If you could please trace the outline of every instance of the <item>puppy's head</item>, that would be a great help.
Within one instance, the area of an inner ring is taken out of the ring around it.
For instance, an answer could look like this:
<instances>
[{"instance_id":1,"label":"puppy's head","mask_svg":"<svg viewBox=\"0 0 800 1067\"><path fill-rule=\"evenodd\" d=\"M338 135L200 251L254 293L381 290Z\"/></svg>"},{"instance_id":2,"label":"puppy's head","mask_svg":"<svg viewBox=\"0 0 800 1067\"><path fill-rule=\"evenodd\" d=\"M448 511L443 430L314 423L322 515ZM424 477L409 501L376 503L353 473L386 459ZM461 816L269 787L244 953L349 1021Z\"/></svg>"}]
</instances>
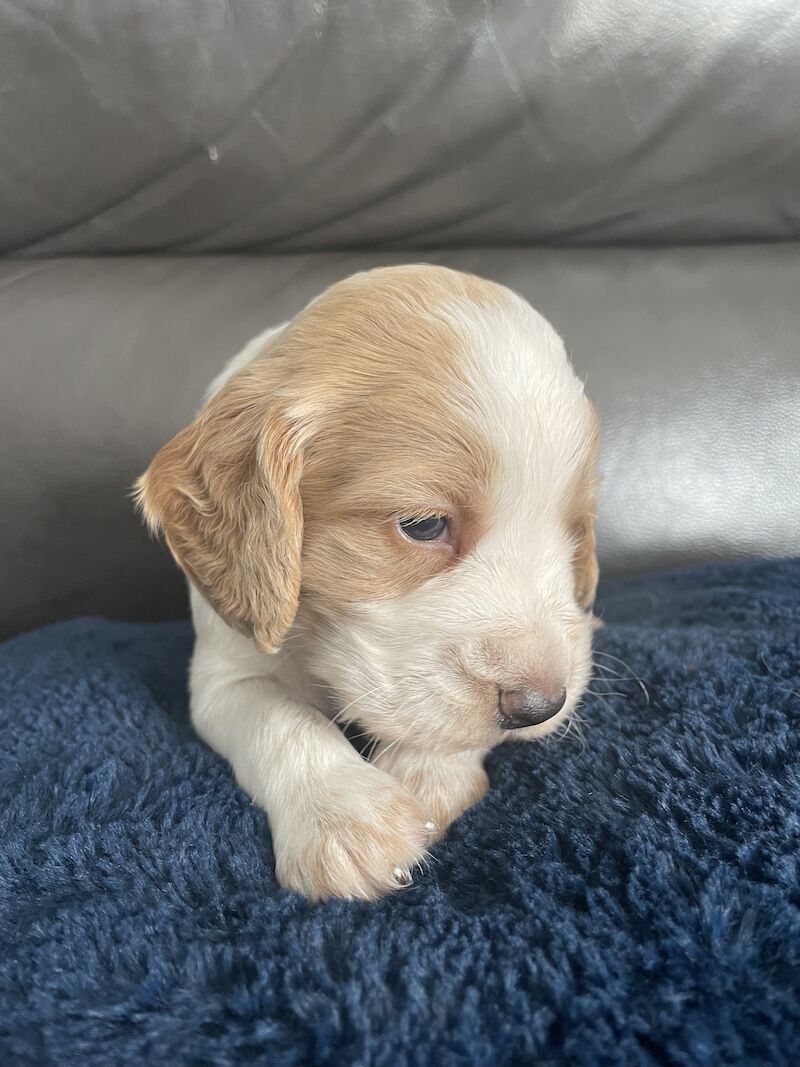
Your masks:
<instances>
[{"instance_id":1,"label":"puppy's head","mask_svg":"<svg viewBox=\"0 0 800 1067\"><path fill-rule=\"evenodd\" d=\"M573 710L590 676L591 607L597 579L593 529L597 419L552 327L523 300L503 287L443 268L415 266L370 271L334 285L289 323L254 361L231 378L187 427L162 449L138 484L139 499L150 526L162 531L179 565L219 614L264 650L276 649L296 624L311 672L337 695L336 704L378 737L443 751L490 746L511 735L526 737L547 733Z\"/></svg>"}]
</instances>

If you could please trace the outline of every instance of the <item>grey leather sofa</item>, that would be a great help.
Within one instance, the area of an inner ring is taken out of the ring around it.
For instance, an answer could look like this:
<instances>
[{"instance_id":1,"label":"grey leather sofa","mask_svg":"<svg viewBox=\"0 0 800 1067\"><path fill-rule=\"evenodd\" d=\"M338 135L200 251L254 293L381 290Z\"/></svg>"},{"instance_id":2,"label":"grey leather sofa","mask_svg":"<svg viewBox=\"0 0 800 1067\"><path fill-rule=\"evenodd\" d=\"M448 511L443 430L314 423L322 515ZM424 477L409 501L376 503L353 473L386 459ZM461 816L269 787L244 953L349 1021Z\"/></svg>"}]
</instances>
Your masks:
<instances>
[{"instance_id":1,"label":"grey leather sofa","mask_svg":"<svg viewBox=\"0 0 800 1067\"><path fill-rule=\"evenodd\" d=\"M0 12L0 589L0 633L7 634L78 613L147 620L184 614L185 589L166 552L150 542L129 504L128 487L158 446L189 418L211 376L251 335L293 313L330 281L368 265L429 259L484 274L517 288L558 325L604 421L600 546L606 573L706 559L797 554L800 549L800 26L794 0L554 0L533 4L518 0L336 0L162 2L25 0Z\"/></svg>"}]
</instances>

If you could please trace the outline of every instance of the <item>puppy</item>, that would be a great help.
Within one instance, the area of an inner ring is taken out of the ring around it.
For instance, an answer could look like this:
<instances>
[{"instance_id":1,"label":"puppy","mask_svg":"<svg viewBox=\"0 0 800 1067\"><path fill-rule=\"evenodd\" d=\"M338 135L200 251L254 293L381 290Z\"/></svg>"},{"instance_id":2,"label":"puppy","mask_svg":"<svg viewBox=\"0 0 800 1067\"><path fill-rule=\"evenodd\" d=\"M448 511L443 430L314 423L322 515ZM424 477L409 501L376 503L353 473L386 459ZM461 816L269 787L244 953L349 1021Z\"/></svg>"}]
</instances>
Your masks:
<instances>
[{"instance_id":1,"label":"puppy","mask_svg":"<svg viewBox=\"0 0 800 1067\"><path fill-rule=\"evenodd\" d=\"M278 880L312 898L375 898L406 884L433 839L486 792L485 753L504 740L538 739L564 723L580 699L590 674L593 599L597 578L593 528L598 420L553 328L518 295L497 284L443 268L420 264L367 271L333 285L289 322L253 340L214 383L199 416L161 449L135 489L149 528L159 531L190 581L196 641L190 676L192 722L200 736L229 761L239 783L269 814ZM369 762L360 756L333 722L353 722L378 741Z\"/></svg>"}]
</instances>

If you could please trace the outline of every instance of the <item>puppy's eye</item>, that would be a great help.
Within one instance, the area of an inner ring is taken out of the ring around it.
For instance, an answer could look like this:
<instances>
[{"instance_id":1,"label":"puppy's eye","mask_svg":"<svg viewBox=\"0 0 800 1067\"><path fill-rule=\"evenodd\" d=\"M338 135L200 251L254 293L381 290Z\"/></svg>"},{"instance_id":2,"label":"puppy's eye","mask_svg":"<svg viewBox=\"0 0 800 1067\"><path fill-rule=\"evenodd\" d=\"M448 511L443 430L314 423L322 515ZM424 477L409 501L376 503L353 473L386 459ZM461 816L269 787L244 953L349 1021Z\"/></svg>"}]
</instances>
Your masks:
<instances>
[{"instance_id":1,"label":"puppy's eye","mask_svg":"<svg viewBox=\"0 0 800 1067\"><path fill-rule=\"evenodd\" d=\"M402 533L411 540L425 542L441 540L448 531L448 519L444 516L438 516L434 515L423 519L403 519L398 521L398 526Z\"/></svg>"}]
</instances>

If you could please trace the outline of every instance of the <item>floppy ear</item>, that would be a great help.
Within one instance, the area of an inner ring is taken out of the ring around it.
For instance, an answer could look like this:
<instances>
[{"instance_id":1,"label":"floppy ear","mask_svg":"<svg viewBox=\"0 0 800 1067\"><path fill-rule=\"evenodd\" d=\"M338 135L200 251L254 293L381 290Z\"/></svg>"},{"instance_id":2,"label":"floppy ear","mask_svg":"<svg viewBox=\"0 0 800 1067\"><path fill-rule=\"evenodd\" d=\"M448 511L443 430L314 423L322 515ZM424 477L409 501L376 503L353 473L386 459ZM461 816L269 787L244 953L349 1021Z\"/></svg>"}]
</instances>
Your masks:
<instances>
[{"instance_id":1,"label":"floppy ear","mask_svg":"<svg viewBox=\"0 0 800 1067\"><path fill-rule=\"evenodd\" d=\"M599 574L599 569L596 554L596 543L594 527L594 516L586 515L576 525L577 548L573 560L576 601L583 610L590 611L594 603Z\"/></svg>"},{"instance_id":2,"label":"floppy ear","mask_svg":"<svg viewBox=\"0 0 800 1067\"><path fill-rule=\"evenodd\" d=\"M303 517L299 488L302 460L289 420L265 394L265 384L257 372L249 368L234 376L207 404L197 418L161 449L136 485L136 498L150 528L163 534L175 560L220 616L232 627L254 638L258 647L267 652L278 647L294 619L298 606Z\"/></svg>"}]
</instances>

